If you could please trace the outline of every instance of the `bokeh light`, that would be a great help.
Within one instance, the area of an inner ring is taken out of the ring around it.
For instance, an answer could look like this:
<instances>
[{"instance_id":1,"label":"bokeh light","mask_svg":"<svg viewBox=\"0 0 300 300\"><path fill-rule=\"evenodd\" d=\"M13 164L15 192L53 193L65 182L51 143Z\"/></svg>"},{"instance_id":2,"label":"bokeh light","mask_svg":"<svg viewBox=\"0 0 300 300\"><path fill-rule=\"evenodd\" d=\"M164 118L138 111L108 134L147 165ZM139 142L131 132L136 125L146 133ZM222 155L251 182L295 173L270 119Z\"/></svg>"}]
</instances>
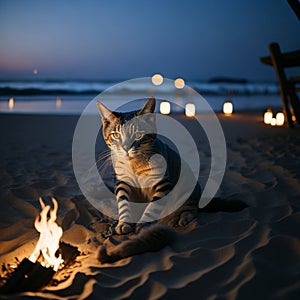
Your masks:
<instances>
[{"instance_id":1,"label":"bokeh light","mask_svg":"<svg viewBox=\"0 0 300 300\"><path fill-rule=\"evenodd\" d=\"M177 78L174 82L175 87L178 89L183 89L185 86L185 81L181 78Z\"/></svg>"},{"instance_id":2,"label":"bokeh light","mask_svg":"<svg viewBox=\"0 0 300 300\"><path fill-rule=\"evenodd\" d=\"M170 114L171 110L171 106L169 102L165 101L162 101L160 104L160 113L165 115Z\"/></svg>"},{"instance_id":3,"label":"bokeh light","mask_svg":"<svg viewBox=\"0 0 300 300\"><path fill-rule=\"evenodd\" d=\"M162 84L163 82L163 76L159 74L156 74L152 76L152 82L154 85L158 85L157 86Z\"/></svg>"},{"instance_id":4,"label":"bokeh light","mask_svg":"<svg viewBox=\"0 0 300 300\"><path fill-rule=\"evenodd\" d=\"M14 106L14 98L10 98L8 102L8 104L9 110L13 110Z\"/></svg>"},{"instance_id":5,"label":"bokeh light","mask_svg":"<svg viewBox=\"0 0 300 300\"><path fill-rule=\"evenodd\" d=\"M270 124L273 117L273 113L271 108L268 108L264 114L264 123L266 124Z\"/></svg>"},{"instance_id":6,"label":"bokeh light","mask_svg":"<svg viewBox=\"0 0 300 300\"><path fill-rule=\"evenodd\" d=\"M277 124L276 118L272 118L270 123L271 125L272 126L276 126Z\"/></svg>"},{"instance_id":7,"label":"bokeh light","mask_svg":"<svg viewBox=\"0 0 300 300\"><path fill-rule=\"evenodd\" d=\"M278 112L276 115L276 125L279 126L283 126L284 124L285 118L283 113L282 112Z\"/></svg>"},{"instance_id":8,"label":"bokeh light","mask_svg":"<svg viewBox=\"0 0 300 300\"><path fill-rule=\"evenodd\" d=\"M196 112L196 108L194 104L192 103L187 103L185 107L185 114L187 117L191 117L195 116Z\"/></svg>"},{"instance_id":9,"label":"bokeh light","mask_svg":"<svg viewBox=\"0 0 300 300\"><path fill-rule=\"evenodd\" d=\"M233 112L233 106L232 102L228 101L226 101L223 105L223 113L228 116L232 114Z\"/></svg>"},{"instance_id":10,"label":"bokeh light","mask_svg":"<svg viewBox=\"0 0 300 300\"><path fill-rule=\"evenodd\" d=\"M62 101L61 97L57 97L56 100L56 107L57 109L61 108L62 102Z\"/></svg>"}]
</instances>

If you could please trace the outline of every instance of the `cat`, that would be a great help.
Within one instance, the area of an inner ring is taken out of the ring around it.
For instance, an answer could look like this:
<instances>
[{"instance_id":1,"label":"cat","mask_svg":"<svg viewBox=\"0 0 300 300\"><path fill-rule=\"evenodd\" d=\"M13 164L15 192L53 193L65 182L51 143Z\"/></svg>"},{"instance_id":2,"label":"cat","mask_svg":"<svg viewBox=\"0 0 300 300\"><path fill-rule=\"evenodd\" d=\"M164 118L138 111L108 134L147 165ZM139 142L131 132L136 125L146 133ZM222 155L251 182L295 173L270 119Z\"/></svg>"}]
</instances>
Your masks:
<instances>
[{"instance_id":1,"label":"cat","mask_svg":"<svg viewBox=\"0 0 300 300\"><path fill-rule=\"evenodd\" d=\"M134 231L138 233L144 227L152 224L159 219L166 203L160 200L172 190L178 181L181 168L188 168L187 163L183 165L178 153L163 141L156 133L155 109L156 99L152 97L147 100L142 109L125 113L111 111L101 103L97 102L98 109L102 118L102 135L110 151L112 164L116 179L114 190L118 208L118 222L114 231L119 235L128 234ZM201 194L201 189L198 181L193 191L189 197L183 201L178 209L165 218L171 226L185 226L194 219L198 211L198 204ZM164 245L163 240L172 241L173 230L155 226L151 229L145 230L137 236L135 244L129 241L124 247L131 248L142 243L137 241L145 239L151 240L151 236L161 235L163 238L154 238L158 244ZM146 203L145 208L139 215L137 220L133 220L129 202L140 203ZM120 253L121 246L111 253L112 257L121 257ZM100 258L108 260L104 248L99 252ZM189 176L193 176L189 169ZM144 244L144 251L148 246ZM169 204L172 208L173 203Z\"/></svg>"}]
</instances>

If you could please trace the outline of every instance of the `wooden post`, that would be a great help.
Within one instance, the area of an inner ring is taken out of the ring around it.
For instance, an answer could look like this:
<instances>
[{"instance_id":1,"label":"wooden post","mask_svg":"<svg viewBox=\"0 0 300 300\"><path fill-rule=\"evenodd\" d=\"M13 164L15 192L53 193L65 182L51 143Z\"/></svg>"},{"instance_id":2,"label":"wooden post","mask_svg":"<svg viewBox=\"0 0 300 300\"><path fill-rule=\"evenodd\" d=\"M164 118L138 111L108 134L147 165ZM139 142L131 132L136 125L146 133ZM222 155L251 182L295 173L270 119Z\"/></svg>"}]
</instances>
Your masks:
<instances>
[{"instance_id":1,"label":"wooden post","mask_svg":"<svg viewBox=\"0 0 300 300\"><path fill-rule=\"evenodd\" d=\"M298 97L296 93L296 83L291 82L291 79L289 82L289 91L288 89L289 99L295 116L298 124L300 124L300 105Z\"/></svg>"},{"instance_id":2,"label":"wooden post","mask_svg":"<svg viewBox=\"0 0 300 300\"><path fill-rule=\"evenodd\" d=\"M280 93L282 101L283 112L287 121L287 123L289 127L293 127L294 126L290 109L289 108L289 103L288 105L289 100L288 91L290 87L286 77L285 74L282 64L281 57L281 53L279 45L277 43L273 43L269 45L269 48L271 56L273 66L275 70L280 88Z\"/></svg>"}]
</instances>

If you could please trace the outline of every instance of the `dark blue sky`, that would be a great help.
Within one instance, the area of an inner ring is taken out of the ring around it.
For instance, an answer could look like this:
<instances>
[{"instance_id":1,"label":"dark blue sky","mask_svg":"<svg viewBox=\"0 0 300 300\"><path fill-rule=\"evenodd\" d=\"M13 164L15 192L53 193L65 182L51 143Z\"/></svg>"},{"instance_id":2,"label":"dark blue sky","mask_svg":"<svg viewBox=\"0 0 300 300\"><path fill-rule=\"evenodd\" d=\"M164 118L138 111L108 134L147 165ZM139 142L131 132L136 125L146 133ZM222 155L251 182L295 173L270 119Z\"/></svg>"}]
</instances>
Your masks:
<instances>
[{"instance_id":1,"label":"dark blue sky","mask_svg":"<svg viewBox=\"0 0 300 300\"><path fill-rule=\"evenodd\" d=\"M35 0L18 1L14 0L0 1L0 78L23 77L33 78L32 71L35 67L40 72L36 76L40 78L97 78L102 79L109 78L126 79L151 75L158 72L169 78L177 77L205 79L216 76L241 77L252 80L275 80L274 70L259 63L259 57L268 54L268 44L273 41L279 42L283 50L291 50L300 47L300 22L288 4L286 0L186 0L182 1L162 0L145 1L137 0L110 0L105 1L77 0L68 1L58 0L45 1Z\"/></svg>"}]
</instances>

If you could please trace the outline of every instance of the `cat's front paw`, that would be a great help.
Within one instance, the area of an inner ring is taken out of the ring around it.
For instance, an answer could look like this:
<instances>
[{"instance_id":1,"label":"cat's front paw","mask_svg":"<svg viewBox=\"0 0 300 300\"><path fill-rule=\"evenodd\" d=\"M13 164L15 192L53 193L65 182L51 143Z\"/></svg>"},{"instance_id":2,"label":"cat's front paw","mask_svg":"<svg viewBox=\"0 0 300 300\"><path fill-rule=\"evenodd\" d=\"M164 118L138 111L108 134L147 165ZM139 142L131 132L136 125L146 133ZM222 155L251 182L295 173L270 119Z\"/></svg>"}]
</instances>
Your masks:
<instances>
[{"instance_id":1,"label":"cat's front paw","mask_svg":"<svg viewBox=\"0 0 300 300\"><path fill-rule=\"evenodd\" d=\"M133 231L133 227L128 223L120 221L119 221L117 225L115 230L117 234L121 235L123 234L127 234Z\"/></svg>"}]
</instances>

